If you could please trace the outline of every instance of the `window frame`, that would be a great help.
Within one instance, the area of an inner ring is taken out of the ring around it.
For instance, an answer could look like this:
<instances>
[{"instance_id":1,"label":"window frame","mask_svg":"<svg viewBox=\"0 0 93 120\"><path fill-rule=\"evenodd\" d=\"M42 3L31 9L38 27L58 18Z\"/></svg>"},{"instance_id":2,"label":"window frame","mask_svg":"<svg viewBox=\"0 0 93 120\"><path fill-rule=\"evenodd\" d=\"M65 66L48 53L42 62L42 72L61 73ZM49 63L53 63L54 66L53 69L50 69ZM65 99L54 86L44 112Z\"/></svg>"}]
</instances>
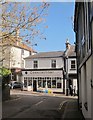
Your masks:
<instances>
[{"instance_id":1,"label":"window frame","mask_svg":"<svg viewBox=\"0 0 93 120\"><path fill-rule=\"evenodd\" d=\"M51 68L56 68L56 59L52 59L51 62Z\"/></svg>"},{"instance_id":2,"label":"window frame","mask_svg":"<svg viewBox=\"0 0 93 120\"><path fill-rule=\"evenodd\" d=\"M72 60L69 62L71 62L70 67L71 70L76 70L76 64L76 60ZM72 62L74 61L75 63L73 65ZM72 67L73 66L75 67Z\"/></svg>"},{"instance_id":3,"label":"window frame","mask_svg":"<svg viewBox=\"0 0 93 120\"><path fill-rule=\"evenodd\" d=\"M33 60L33 68L36 68L34 69L38 68L38 60ZM36 62L36 63L35 64L35 62Z\"/></svg>"}]
</instances>

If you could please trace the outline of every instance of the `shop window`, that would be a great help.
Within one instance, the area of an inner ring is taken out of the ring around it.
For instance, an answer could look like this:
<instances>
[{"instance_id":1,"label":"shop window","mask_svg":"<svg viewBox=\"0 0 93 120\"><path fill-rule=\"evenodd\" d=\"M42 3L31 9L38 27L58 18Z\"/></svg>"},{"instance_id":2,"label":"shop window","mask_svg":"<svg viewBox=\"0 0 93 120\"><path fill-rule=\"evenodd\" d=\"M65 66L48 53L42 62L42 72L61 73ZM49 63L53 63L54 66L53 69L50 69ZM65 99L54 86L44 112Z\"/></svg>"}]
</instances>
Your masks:
<instances>
[{"instance_id":1,"label":"shop window","mask_svg":"<svg viewBox=\"0 0 93 120\"><path fill-rule=\"evenodd\" d=\"M38 62L39 61L35 60L33 62L33 68L38 68Z\"/></svg>"},{"instance_id":2,"label":"shop window","mask_svg":"<svg viewBox=\"0 0 93 120\"><path fill-rule=\"evenodd\" d=\"M42 81L40 80L38 80L38 87L42 87Z\"/></svg>"},{"instance_id":3,"label":"shop window","mask_svg":"<svg viewBox=\"0 0 93 120\"><path fill-rule=\"evenodd\" d=\"M32 86L32 80L28 80L28 86Z\"/></svg>"},{"instance_id":4,"label":"shop window","mask_svg":"<svg viewBox=\"0 0 93 120\"><path fill-rule=\"evenodd\" d=\"M48 80L47 83L47 87L50 88L51 88L51 80Z\"/></svg>"},{"instance_id":5,"label":"shop window","mask_svg":"<svg viewBox=\"0 0 93 120\"><path fill-rule=\"evenodd\" d=\"M51 66L52 68L56 68L56 60L51 60Z\"/></svg>"},{"instance_id":6,"label":"shop window","mask_svg":"<svg viewBox=\"0 0 93 120\"><path fill-rule=\"evenodd\" d=\"M75 60L71 60L71 69L76 69L76 65Z\"/></svg>"},{"instance_id":7,"label":"shop window","mask_svg":"<svg viewBox=\"0 0 93 120\"><path fill-rule=\"evenodd\" d=\"M47 87L46 86L46 80L43 80L43 88Z\"/></svg>"},{"instance_id":8,"label":"shop window","mask_svg":"<svg viewBox=\"0 0 93 120\"><path fill-rule=\"evenodd\" d=\"M61 82L61 78L59 78L61 77L57 78L57 88L61 88L62 84Z\"/></svg>"},{"instance_id":9,"label":"shop window","mask_svg":"<svg viewBox=\"0 0 93 120\"><path fill-rule=\"evenodd\" d=\"M27 80L24 80L24 87L27 87Z\"/></svg>"},{"instance_id":10,"label":"shop window","mask_svg":"<svg viewBox=\"0 0 93 120\"><path fill-rule=\"evenodd\" d=\"M57 83L57 88L61 88L61 83Z\"/></svg>"},{"instance_id":11,"label":"shop window","mask_svg":"<svg viewBox=\"0 0 93 120\"><path fill-rule=\"evenodd\" d=\"M24 80L27 80L27 77L24 77Z\"/></svg>"},{"instance_id":12,"label":"shop window","mask_svg":"<svg viewBox=\"0 0 93 120\"><path fill-rule=\"evenodd\" d=\"M52 88L56 88L56 80L52 80Z\"/></svg>"}]
</instances>

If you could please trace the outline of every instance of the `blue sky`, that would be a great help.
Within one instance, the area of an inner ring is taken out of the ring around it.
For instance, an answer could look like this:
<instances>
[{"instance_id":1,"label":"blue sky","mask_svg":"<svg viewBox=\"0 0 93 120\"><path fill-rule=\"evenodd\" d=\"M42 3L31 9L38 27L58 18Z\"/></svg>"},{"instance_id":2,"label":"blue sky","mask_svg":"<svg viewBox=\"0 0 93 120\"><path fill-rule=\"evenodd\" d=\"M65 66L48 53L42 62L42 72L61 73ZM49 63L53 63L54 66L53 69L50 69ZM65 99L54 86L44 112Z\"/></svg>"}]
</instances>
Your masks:
<instances>
[{"instance_id":1,"label":"blue sky","mask_svg":"<svg viewBox=\"0 0 93 120\"><path fill-rule=\"evenodd\" d=\"M45 30L44 35L46 36L46 40L38 40L37 43L38 45L33 48L38 52L56 51L65 50L65 44L67 37L72 45L73 43L74 45L75 37L72 24L71 17L72 16L74 16L74 2L50 2L50 6L48 12L48 16L46 18L46 23L48 26L49 27Z\"/></svg>"}]
</instances>

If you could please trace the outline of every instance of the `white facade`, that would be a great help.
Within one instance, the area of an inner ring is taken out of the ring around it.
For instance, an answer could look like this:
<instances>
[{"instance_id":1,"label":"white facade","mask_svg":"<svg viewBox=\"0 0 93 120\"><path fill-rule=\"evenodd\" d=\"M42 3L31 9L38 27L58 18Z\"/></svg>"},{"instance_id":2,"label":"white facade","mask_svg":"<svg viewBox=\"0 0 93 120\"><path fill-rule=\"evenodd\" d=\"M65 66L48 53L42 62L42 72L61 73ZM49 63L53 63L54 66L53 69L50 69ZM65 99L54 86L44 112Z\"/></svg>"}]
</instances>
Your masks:
<instances>
[{"instance_id":1,"label":"white facade","mask_svg":"<svg viewBox=\"0 0 93 120\"><path fill-rule=\"evenodd\" d=\"M68 95L77 95L77 89L78 91L77 84L77 70L76 59L75 46L70 44L68 40L67 40L65 44L66 44L65 59L65 63L64 67L65 65L64 71L65 69L65 74L64 72L65 76L65 94Z\"/></svg>"},{"instance_id":2,"label":"white facade","mask_svg":"<svg viewBox=\"0 0 93 120\"><path fill-rule=\"evenodd\" d=\"M9 67L14 68L24 68L25 67L24 62L24 58L29 56L30 55L30 51L20 48L16 47L11 47L11 66ZM23 55L22 52L22 51L24 51Z\"/></svg>"},{"instance_id":3,"label":"white facade","mask_svg":"<svg viewBox=\"0 0 93 120\"><path fill-rule=\"evenodd\" d=\"M56 59L56 68L60 68L63 67L64 64L63 59L63 58L39 58L37 59L31 59L33 60L29 59L26 59L25 62L25 68L28 69L34 69L33 66L33 62L34 60L38 60L38 69L50 69L51 67L51 60L55 60Z\"/></svg>"},{"instance_id":4,"label":"white facade","mask_svg":"<svg viewBox=\"0 0 93 120\"><path fill-rule=\"evenodd\" d=\"M15 45L10 45L6 44L2 46L2 44L0 44L1 52L0 50L1 57L0 55L0 60L4 60L0 63L1 65L1 66L11 69L12 73L11 74L11 80L14 80L21 81L21 75L20 73L22 68L26 67L25 66L24 58L29 56L32 52L36 52L34 51L29 47L26 45L22 43L16 44L15 42Z\"/></svg>"},{"instance_id":5,"label":"white facade","mask_svg":"<svg viewBox=\"0 0 93 120\"><path fill-rule=\"evenodd\" d=\"M60 58L59 56L57 57L53 56L55 57L48 56L50 57L46 57L46 56L42 58L41 57L37 58L38 57L34 58L36 57L32 58L29 58L25 59L25 68L26 69L22 70L22 81L24 84L24 89L25 89L29 90L29 80L31 84L30 85L30 90L32 91L41 91L46 92L44 91L51 92L59 92L63 93L63 74L64 60L61 54ZM56 67L54 68L51 67L51 61L54 60L56 61ZM34 61L38 61L38 68L34 68ZM64 53L59 52L62 54L63 54Z\"/></svg>"}]
</instances>

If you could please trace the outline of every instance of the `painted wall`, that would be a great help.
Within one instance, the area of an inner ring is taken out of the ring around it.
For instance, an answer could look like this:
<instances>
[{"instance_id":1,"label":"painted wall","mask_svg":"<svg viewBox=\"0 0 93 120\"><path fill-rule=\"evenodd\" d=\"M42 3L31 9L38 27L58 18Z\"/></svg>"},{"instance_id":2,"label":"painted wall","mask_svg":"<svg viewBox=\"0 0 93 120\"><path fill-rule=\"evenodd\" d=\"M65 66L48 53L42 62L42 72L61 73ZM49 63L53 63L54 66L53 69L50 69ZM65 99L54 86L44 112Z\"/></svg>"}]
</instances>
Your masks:
<instances>
[{"instance_id":1,"label":"painted wall","mask_svg":"<svg viewBox=\"0 0 93 120\"><path fill-rule=\"evenodd\" d=\"M24 50L24 54L22 56L22 61L21 68L25 68L25 62L24 58L28 57L30 54L30 52L26 50Z\"/></svg>"},{"instance_id":2,"label":"painted wall","mask_svg":"<svg viewBox=\"0 0 93 120\"><path fill-rule=\"evenodd\" d=\"M16 68L21 68L21 56L22 58L21 53L21 49L16 47L12 47L11 50L11 64L10 64L12 69L13 66L13 68L18 67Z\"/></svg>"},{"instance_id":3,"label":"painted wall","mask_svg":"<svg viewBox=\"0 0 93 120\"><path fill-rule=\"evenodd\" d=\"M82 86L81 90L82 94L81 92L82 96L82 101L81 99L82 103L82 111L85 118L91 118L91 57L87 60L86 65L86 67L83 65L81 69L81 86ZM86 110L84 105L85 103L86 101L88 106L88 111Z\"/></svg>"},{"instance_id":4,"label":"painted wall","mask_svg":"<svg viewBox=\"0 0 93 120\"><path fill-rule=\"evenodd\" d=\"M63 67L64 61L63 61L63 58L40 58L38 59L38 68L40 68L40 69L48 69L48 68L51 68L51 60L54 59L56 60L56 68L60 68ZM35 59L27 59L25 60L25 68L28 68L29 69L29 68L32 69L33 68L33 60L35 60ZM36 60L37 60L37 59Z\"/></svg>"},{"instance_id":5,"label":"painted wall","mask_svg":"<svg viewBox=\"0 0 93 120\"><path fill-rule=\"evenodd\" d=\"M10 63L11 55L10 50L11 52L11 46L6 46L1 49L4 50L0 53L2 53L2 56L0 56L1 59L4 58L3 62L2 60L2 65L5 67L10 68Z\"/></svg>"},{"instance_id":6,"label":"painted wall","mask_svg":"<svg viewBox=\"0 0 93 120\"><path fill-rule=\"evenodd\" d=\"M24 49L24 54L22 56L22 49L17 47L12 47L11 50L11 61L10 59L11 63L10 61L11 69L12 67L15 68L24 68L24 59L22 59L29 56L29 51L25 50Z\"/></svg>"},{"instance_id":7,"label":"painted wall","mask_svg":"<svg viewBox=\"0 0 93 120\"><path fill-rule=\"evenodd\" d=\"M68 58L68 65L67 63L68 67L68 74L76 74L77 72L77 65L76 68L75 70L71 69L71 60L75 60L75 64L76 62L76 58Z\"/></svg>"}]
</instances>

